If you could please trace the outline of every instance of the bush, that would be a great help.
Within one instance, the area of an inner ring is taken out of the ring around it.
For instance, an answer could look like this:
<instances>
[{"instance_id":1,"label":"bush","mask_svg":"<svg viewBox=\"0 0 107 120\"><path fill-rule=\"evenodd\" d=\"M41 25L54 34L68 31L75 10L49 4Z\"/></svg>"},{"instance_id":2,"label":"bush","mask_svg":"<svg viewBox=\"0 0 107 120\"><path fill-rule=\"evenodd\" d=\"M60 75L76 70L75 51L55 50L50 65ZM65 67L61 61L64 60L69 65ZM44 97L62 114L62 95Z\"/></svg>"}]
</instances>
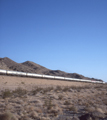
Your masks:
<instances>
[{"instance_id":1,"label":"bush","mask_svg":"<svg viewBox=\"0 0 107 120\"><path fill-rule=\"evenodd\" d=\"M19 96L19 97L24 95L28 93L27 92L26 90L19 87L20 88L18 88L12 92L17 96Z\"/></svg>"},{"instance_id":2,"label":"bush","mask_svg":"<svg viewBox=\"0 0 107 120\"><path fill-rule=\"evenodd\" d=\"M48 112L54 115L55 116L59 115L58 114L58 111L54 109L52 109Z\"/></svg>"},{"instance_id":3,"label":"bush","mask_svg":"<svg viewBox=\"0 0 107 120\"><path fill-rule=\"evenodd\" d=\"M53 88L53 87L48 87L43 89L43 94L46 94L44 93L49 92L54 89Z\"/></svg>"},{"instance_id":4,"label":"bush","mask_svg":"<svg viewBox=\"0 0 107 120\"><path fill-rule=\"evenodd\" d=\"M58 97L60 98L57 99L62 100L63 99L63 95L59 95Z\"/></svg>"},{"instance_id":5,"label":"bush","mask_svg":"<svg viewBox=\"0 0 107 120\"><path fill-rule=\"evenodd\" d=\"M66 92L71 88L67 86L68 87L64 87L63 90L65 92Z\"/></svg>"},{"instance_id":6,"label":"bush","mask_svg":"<svg viewBox=\"0 0 107 120\"><path fill-rule=\"evenodd\" d=\"M96 111L95 110L95 108L91 106L88 107L87 108L86 106L85 111L90 112Z\"/></svg>"},{"instance_id":7,"label":"bush","mask_svg":"<svg viewBox=\"0 0 107 120\"><path fill-rule=\"evenodd\" d=\"M106 106L107 104L107 99L104 99L103 102Z\"/></svg>"},{"instance_id":8,"label":"bush","mask_svg":"<svg viewBox=\"0 0 107 120\"><path fill-rule=\"evenodd\" d=\"M0 115L0 120L19 120L14 116L11 114L13 113L8 112L5 113Z\"/></svg>"},{"instance_id":9,"label":"bush","mask_svg":"<svg viewBox=\"0 0 107 120\"><path fill-rule=\"evenodd\" d=\"M34 96L35 95L39 92L43 90L43 88L36 87L38 88L34 88L31 92Z\"/></svg>"},{"instance_id":10,"label":"bush","mask_svg":"<svg viewBox=\"0 0 107 120\"><path fill-rule=\"evenodd\" d=\"M2 98L4 99L8 97L12 96L12 94L10 90L6 89L6 90L2 92Z\"/></svg>"},{"instance_id":11,"label":"bush","mask_svg":"<svg viewBox=\"0 0 107 120\"><path fill-rule=\"evenodd\" d=\"M64 105L70 105L71 104L69 100L68 102L67 99L64 103Z\"/></svg>"},{"instance_id":12,"label":"bush","mask_svg":"<svg viewBox=\"0 0 107 120\"><path fill-rule=\"evenodd\" d=\"M42 105L48 109L48 110L52 109L53 106L52 101L50 98L49 99L44 101L44 105Z\"/></svg>"},{"instance_id":13,"label":"bush","mask_svg":"<svg viewBox=\"0 0 107 120\"><path fill-rule=\"evenodd\" d=\"M77 112L77 108L75 106L71 106L67 109L70 111Z\"/></svg>"},{"instance_id":14,"label":"bush","mask_svg":"<svg viewBox=\"0 0 107 120\"><path fill-rule=\"evenodd\" d=\"M57 93L57 91L61 91L62 90L61 86L57 86L55 90Z\"/></svg>"}]
</instances>

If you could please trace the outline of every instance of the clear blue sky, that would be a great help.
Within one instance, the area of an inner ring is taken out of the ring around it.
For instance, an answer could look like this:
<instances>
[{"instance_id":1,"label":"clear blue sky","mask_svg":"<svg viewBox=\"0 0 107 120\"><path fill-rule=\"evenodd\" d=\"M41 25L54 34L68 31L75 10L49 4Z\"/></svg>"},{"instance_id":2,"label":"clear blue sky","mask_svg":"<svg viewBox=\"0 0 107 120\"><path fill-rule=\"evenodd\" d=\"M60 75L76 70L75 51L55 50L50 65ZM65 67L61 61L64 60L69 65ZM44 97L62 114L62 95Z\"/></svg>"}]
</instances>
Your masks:
<instances>
[{"instance_id":1,"label":"clear blue sky","mask_svg":"<svg viewBox=\"0 0 107 120\"><path fill-rule=\"evenodd\" d=\"M107 0L0 0L0 57L8 57L13 60L19 63L29 60L46 67L50 69L57 70L57 69L71 73L78 73L88 77L92 77L102 79L107 82Z\"/></svg>"}]
</instances>

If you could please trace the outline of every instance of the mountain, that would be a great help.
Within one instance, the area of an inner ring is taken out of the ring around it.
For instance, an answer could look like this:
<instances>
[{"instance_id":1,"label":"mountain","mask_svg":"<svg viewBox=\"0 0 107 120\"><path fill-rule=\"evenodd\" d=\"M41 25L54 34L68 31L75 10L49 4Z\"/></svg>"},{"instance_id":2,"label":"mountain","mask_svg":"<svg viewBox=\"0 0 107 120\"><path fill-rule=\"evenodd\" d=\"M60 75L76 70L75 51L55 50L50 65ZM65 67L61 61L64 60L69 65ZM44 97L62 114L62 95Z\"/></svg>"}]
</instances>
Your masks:
<instances>
[{"instance_id":1,"label":"mountain","mask_svg":"<svg viewBox=\"0 0 107 120\"><path fill-rule=\"evenodd\" d=\"M41 74L45 73L45 71L49 71L50 70L42 66L30 61L27 61L21 64L33 70L35 74L36 73ZM30 71L29 70L29 72L30 72Z\"/></svg>"},{"instance_id":2,"label":"mountain","mask_svg":"<svg viewBox=\"0 0 107 120\"><path fill-rule=\"evenodd\" d=\"M0 69L12 70L17 71L25 72L36 73L42 74L42 72L44 69L47 70L48 70L48 69L37 64L29 61L27 61L23 63L17 63L10 59L6 57L4 58L0 58Z\"/></svg>"},{"instance_id":3,"label":"mountain","mask_svg":"<svg viewBox=\"0 0 107 120\"><path fill-rule=\"evenodd\" d=\"M5 57L4 58L0 58L0 69L11 70L16 71L27 72L32 73L43 74L47 75L60 76L73 78L84 79L91 79L98 80L102 81L103 80L92 78L86 77L82 75L75 73L69 73L59 70L51 70L44 67L40 65L30 61L28 61L21 63L17 63L9 58Z\"/></svg>"}]
</instances>

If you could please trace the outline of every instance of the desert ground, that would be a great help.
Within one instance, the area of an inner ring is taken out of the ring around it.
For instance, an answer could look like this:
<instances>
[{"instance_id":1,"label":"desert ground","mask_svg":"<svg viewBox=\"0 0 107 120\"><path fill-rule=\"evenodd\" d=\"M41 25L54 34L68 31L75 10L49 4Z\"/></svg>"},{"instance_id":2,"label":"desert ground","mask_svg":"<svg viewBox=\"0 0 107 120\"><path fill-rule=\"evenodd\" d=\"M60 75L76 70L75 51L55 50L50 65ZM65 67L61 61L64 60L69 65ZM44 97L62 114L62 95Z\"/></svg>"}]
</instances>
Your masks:
<instances>
[{"instance_id":1,"label":"desert ground","mask_svg":"<svg viewBox=\"0 0 107 120\"><path fill-rule=\"evenodd\" d=\"M11 76L0 75L0 120L107 120L107 85L105 84L99 84L89 83L79 82L61 81L57 80L41 79L25 77L21 77Z\"/></svg>"},{"instance_id":2,"label":"desert ground","mask_svg":"<svg viewBox=\"0 0 107 120\"><path fill-rule=\"evenodd\" d=\"M50 79L52 80L48 79L33 78L27 77L23 77L9 76L1 75L0 78L0 89L6 88L7 90L7 88L12 89L14 89L18 87L23 87L28 89L28 90L35 86L43 87L54 86L52 87L59 86L82 86L91 85L91 83L88 83L88 84L84 82L80 83L82 82L74 82L66 81L56 80Z\"/></svg>"}]
</instances>

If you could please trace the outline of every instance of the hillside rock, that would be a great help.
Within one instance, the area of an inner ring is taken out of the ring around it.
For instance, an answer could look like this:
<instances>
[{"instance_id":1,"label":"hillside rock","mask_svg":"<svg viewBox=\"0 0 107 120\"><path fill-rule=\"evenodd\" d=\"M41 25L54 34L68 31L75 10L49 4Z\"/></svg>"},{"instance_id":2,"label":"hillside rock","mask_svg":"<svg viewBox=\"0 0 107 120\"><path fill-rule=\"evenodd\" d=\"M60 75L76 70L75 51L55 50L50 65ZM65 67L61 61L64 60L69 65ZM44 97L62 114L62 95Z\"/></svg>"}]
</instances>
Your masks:
<instances>
[{"instance_id":1,"label":"hillside rock","mask_svg":"<svg viewBox=\"0 0 107 120\"><path fill-rule=\"evenodd\" d=\"M4 58L0 58L0 69L12 70L16 71L27 72L33 72L35 71L30 68L21 64L22 63L17 63L10 59L6 57Z\"/></svg>"},{"instance_id":2,"label":"hillside rock","mask_svg":"<svg viewBox=\"0 0 107 120\"><path fill-rule=\"evenodd\" d=\"M48 71L50 70L42 66L30 61L25 61L27 62L22 63L22 65L26 66L34 70L34 73L37 73L42 74L46 72L47 71Z\"/></svg>"}]
</instances>

